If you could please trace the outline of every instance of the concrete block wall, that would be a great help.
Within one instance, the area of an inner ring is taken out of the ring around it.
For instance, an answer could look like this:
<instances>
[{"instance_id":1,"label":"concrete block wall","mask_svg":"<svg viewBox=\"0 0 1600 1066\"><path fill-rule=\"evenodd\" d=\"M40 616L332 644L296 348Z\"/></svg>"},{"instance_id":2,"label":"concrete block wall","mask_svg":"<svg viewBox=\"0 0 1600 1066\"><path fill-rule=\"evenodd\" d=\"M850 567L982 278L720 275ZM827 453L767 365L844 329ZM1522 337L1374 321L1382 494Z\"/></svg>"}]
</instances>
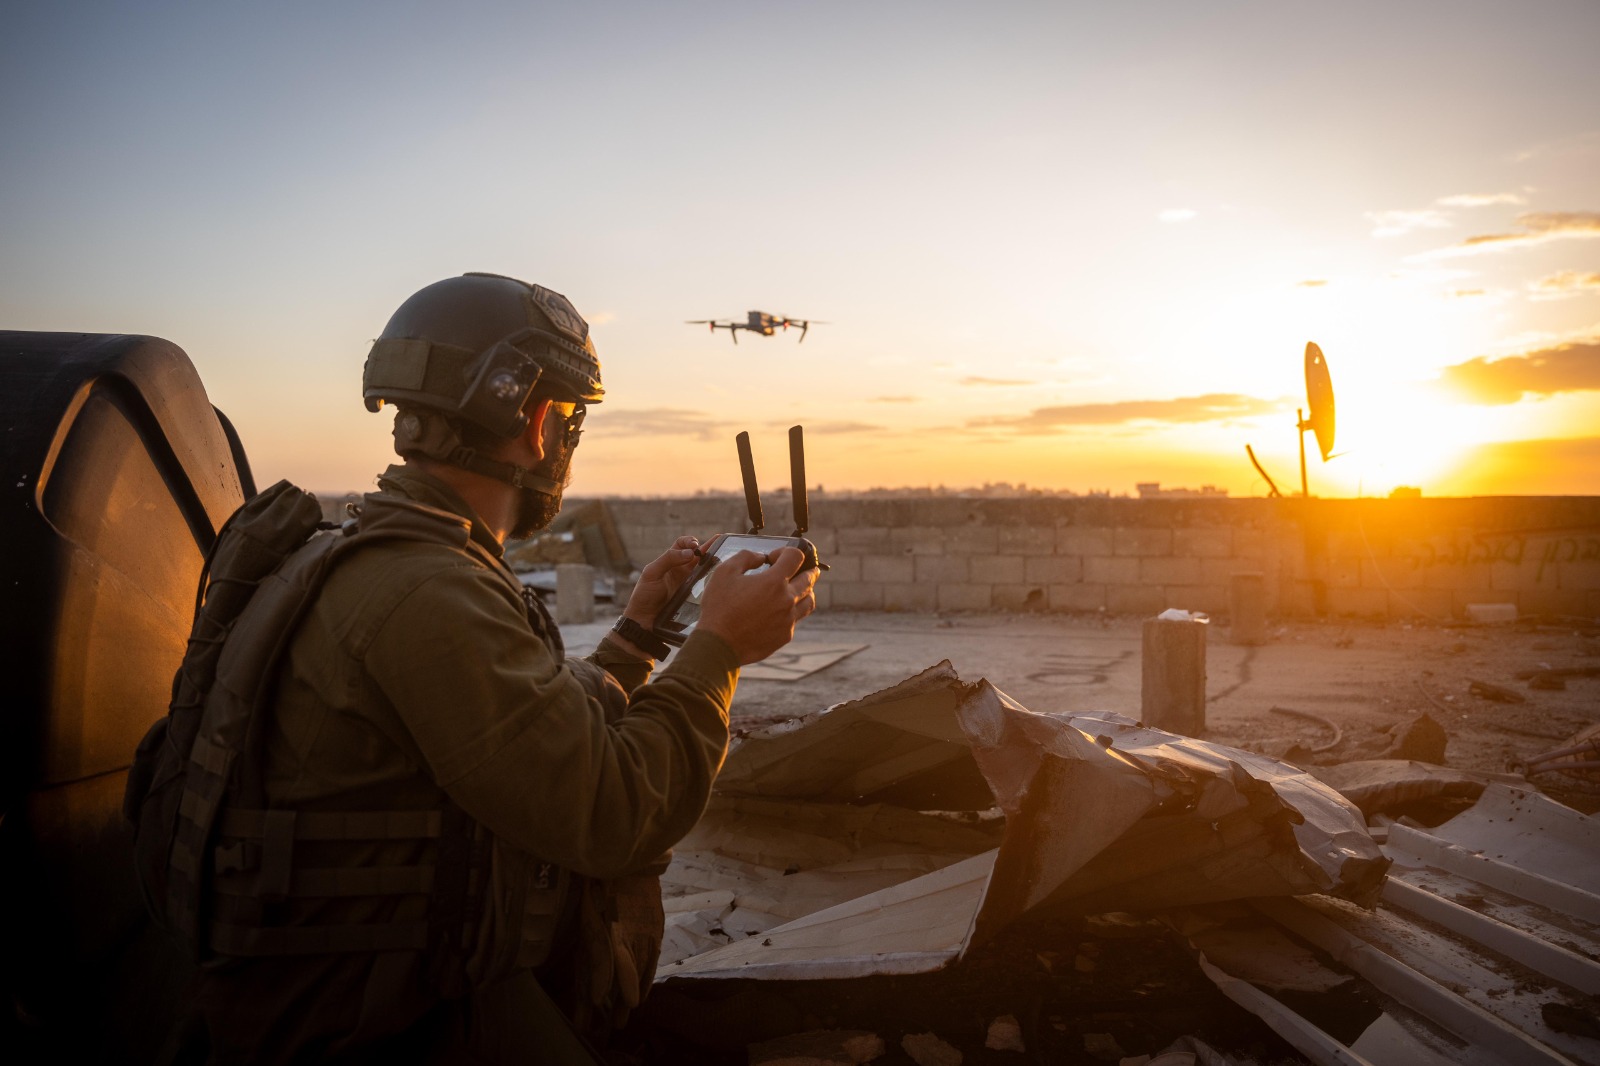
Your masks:
<instances>
[{"instance_id":1,"label":"concrete block wall","mask_svg":"<svg viewBox=\"0 0 1600 1066\"><path fill-rule=\"evenodd\" d=\"M1277 617L1461 618L1468 603L1514 602L1525 615L1600 617L1600 497L1525 497L1395 500L847 498L821 497L811 500L812 538L832 569L818 585L819 607L891 611L1064 611L1151 615L1171 606L1226 615L1231 576L1253 571L1264 576L1270 609ZM748 524L742 498L697 497L686 499L610 499L606 501L635 566L645 564L680 534L744 530ZM787 496L764 499L768 533L787 533L794 527Z\"/></svg>"}]
</instances>

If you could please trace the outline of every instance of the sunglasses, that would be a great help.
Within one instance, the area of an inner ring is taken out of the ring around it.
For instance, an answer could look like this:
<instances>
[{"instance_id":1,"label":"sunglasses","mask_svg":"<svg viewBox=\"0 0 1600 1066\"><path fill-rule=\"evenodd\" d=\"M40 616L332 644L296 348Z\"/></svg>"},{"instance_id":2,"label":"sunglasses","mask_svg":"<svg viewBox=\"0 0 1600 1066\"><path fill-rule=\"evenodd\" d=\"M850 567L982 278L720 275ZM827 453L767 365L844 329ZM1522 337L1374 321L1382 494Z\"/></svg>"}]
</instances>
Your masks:
<instances>
[{"instance_id":1,"label":"sunglasses","mask_svg":"<svg viewBox=\"0 0 1600 1066\"><path fill-rule=\"evenodd\" d=\"M551 412L561 419L564 436L564 446L568 449L575 447L582 432L581 428L586 416L586 406L582 403L552 401L550 405Z\"/></svg>"}]
</instances>

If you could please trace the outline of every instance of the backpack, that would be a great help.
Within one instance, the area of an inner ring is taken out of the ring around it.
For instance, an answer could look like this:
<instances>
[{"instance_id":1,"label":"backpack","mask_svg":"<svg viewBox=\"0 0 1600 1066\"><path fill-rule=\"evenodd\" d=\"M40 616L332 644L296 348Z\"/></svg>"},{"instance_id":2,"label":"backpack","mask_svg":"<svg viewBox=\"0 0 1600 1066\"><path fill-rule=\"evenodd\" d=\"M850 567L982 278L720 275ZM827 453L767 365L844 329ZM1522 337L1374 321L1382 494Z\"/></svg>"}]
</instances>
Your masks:
<instances>
[{"instance_id":1,"label":"backpack","mask_svg":"<svg viewBox=\"0 0 1600 1066\"><path fill-rule=\"evenodd\" d=\"M182 662L175 676L167 716L151 726L136 751L124 794L123 815L134 825L136 874L147 908L157 922L199 953L203 940L200 918L205 847L244 741L237 721L225 722L201 736L206 700L212 690L224 643L268 576L274 574L314 538L317 543L289 585L278 583L267 621L287 638L314 595L342 537L330 532L315 498L283 480L248 500L225 522L205 560L197 590L194 620ZM281 650L280 646L258 650L253 664L259 682L265 682Z\"/></svg>"},{"instance_id":2,"label":"backpack","mask_svg":"<svg viewBox=\"0 0 1600 1066\"><path fill-rule=\"evenodd\" d=\"M323 520L317 499L284 480L247 501L225 524L207 558L198 588L195 619L165 718L152 726L137 749L124 796L123 814L135 825L135 869L147 907L157 922L184 942L198 960L215 951L235 957L399 950L428 950L433 978L442 989L460 989L474 948L493 845L489 832L448 800L430 810L310 812L267 808L260 756L278 665L337 560L374 541L397 539L460 545L460 518L410 501L369 497L363 517L337 527ZM283 927L272 920L273 904L286 898L398 894L427 895L426 919ZM302 868L294 861L297 841L433 840L434 861L378 870ZM565 891L565 871L557 871L535 887L558 894ZM219 875L230 881L225 908L212 886Z\"/></svg>"}]
</instances>

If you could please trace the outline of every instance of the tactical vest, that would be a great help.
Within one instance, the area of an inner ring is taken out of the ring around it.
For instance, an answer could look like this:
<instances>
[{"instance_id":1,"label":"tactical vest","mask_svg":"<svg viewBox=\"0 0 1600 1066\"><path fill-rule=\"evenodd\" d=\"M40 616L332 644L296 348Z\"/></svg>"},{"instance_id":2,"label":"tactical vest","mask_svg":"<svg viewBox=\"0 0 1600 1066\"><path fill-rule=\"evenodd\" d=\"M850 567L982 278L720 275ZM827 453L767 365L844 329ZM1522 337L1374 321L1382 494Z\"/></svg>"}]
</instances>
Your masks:
<instances>
[{"instance_id":1,"label":"tactical vest","mask_svg":"<svg viewBox=\"0 0 1600 1066\"><path fill-rule=\"evenodd\" d=\"M459 995L515 966L542 962L563 916L569 879L564 870L520 856L511 863L486 830L448 800L433 810L301 811L267 806L262 751L276 675L286 649L334 565L354 552L386 540L422 541L480 553L492 571L500 566L480 545L462 545L462 518L393 496L369 495L360 517L337 527L323 521L315 498L283 481L248 501L221 530L201 578L194 624L166 718L156 723L140 744L124 797L124 813L135 823L139 879L151 912L204 959L215 953L244 957L405 950L424 951L434 983L447 995ZM406 866L307 866L299 854L325 844L421 841L426 860ZM284 903L319 899L380 900L383 905L363 908L387 917L325 925L283 924ZM478 943L483 914L497 880L518 903L516 914L499 916L497 944ZM560 658L559 633L535 600L525 596L531 626Z\"/></svg>"}]
</instances>

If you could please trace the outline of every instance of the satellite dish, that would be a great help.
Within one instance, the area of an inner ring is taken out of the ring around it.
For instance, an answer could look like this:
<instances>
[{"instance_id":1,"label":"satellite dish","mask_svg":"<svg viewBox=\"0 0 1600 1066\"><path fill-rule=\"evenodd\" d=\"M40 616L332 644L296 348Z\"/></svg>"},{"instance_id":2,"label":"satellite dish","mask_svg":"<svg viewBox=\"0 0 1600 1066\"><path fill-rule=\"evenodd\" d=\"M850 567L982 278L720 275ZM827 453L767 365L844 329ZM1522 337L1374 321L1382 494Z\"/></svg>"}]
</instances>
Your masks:
<instances>
[{"instance_id":1,"label":"satellite dish","mask_svg":"<svg viewBox=\"0 0 1600 1066\"><path fill-rule=\"evenodd\" d=\"M1305 374L1310 416L1300 427L1302 432L1308 428L1314 432L1324 463L1332 457L1335 438L1335 402L1333 388L1326 361L1318 345L1308 341L1305 351Z\"/></svg>"},{"instance_id":2,"label":"satellite dish","mask_svg":"<svg viewBox=\"0 0 1600 1066\"><path fill-rule=\"evenodd\" d=\"M1297 424L1302 492L1303 497L1309 496L1305 453L1305 433L1310 430L1315 436L1324 463L1334 457L1336 422L1334 392L1325 357L1317 343L1307 342L1304 359L1307 396L1310 414L1308 419L1304 408L1297 409ZM1252 464L1267 482L1272 497L1282 496L1275 483L1258 461L1252 447L1247 444L1246 450Z\"/></svg>"}]
</instances>

